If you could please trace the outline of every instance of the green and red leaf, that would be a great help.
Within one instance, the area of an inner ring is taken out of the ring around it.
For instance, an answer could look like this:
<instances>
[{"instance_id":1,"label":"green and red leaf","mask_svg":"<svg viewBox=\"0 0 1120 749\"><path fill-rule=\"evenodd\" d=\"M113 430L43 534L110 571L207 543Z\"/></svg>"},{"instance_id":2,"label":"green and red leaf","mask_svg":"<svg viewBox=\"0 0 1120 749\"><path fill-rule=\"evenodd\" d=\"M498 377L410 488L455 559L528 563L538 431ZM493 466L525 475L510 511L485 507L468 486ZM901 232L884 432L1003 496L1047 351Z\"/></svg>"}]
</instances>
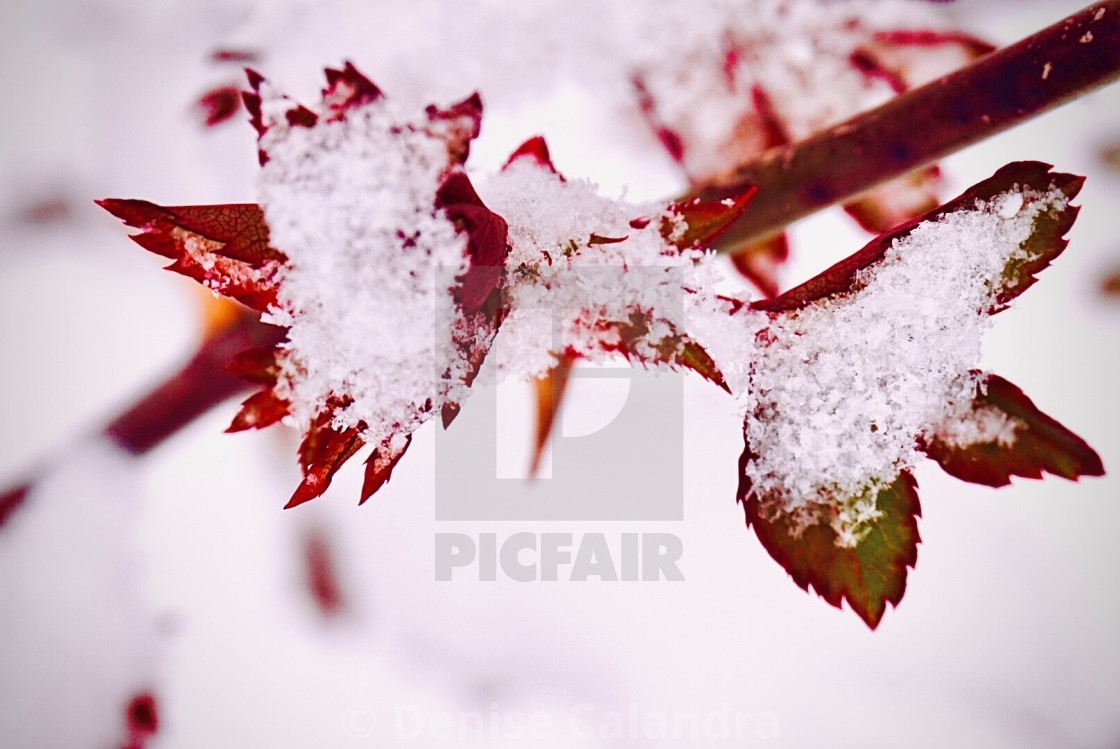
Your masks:
<instances>
[{"instance_id":1,"label":"green and red leaf","mask_svg":"<svg viewBox=\"0 0 1120 749\"><path fill-rule=\"evenodd\" d=\"M822 299L843 296L859 290L858 273L879 262L895 241L905 238L923 221L937 221L942 216L958 211L974 210L977 201L987 202L1015 188L1027 188L1037 192L1059 189L1067 198L1074 198L1085 179L1074 175L1050 172L1051 166L1045 163L1024 161L1008 164L997 171L993 176L970 188L956 198L874 239L854 254L834 265L808 281L772 299L760 300L750 304L753 309L771 312L794 311ZM992 312L998 312L1037 280L1034 276L1063 251L1067 243L1063 237L1076 217L1078 209L1067 204L1062 209L1055 208L1042 212L1036 217L1031 234L1022 246L1032 254L1026 259L1014 262L1006 269L1003 281L994 295Z\"/></svg>"},{"instance_id":2,"label":"green and red leaf","mask_svg":"<svg viewBox=\"0 0 1120 749\"><path fill-rule=\"evenodd\" d=\"M263 311L276 302L276 272L286 260L285 255L269 245L269 232L262 210L256 204L239 204L163 207L143 200L105 199L95 202L127 225L142 230L129 238L150 251L174 261L166 268L198 281L210 289L231 297L258 311Z\"/></svg>"},{"instance_id":3,"label":"green and red leaf","mask_svg":"<svg viewBox=\"0 0 1120 749\"><path fill-rule=\"evenodd\" d=\"M1014 261L1005 269L1001 285L996 295L991 312L995 313L1007 308L1009 303L1037 281L1036 275L1047 267L1068 245L1065 235L1073 225L1080 209L1067 203L1064 207L1053 207L1040 213L1035 217L1030 236L1023 242L1022 247L1029 252L1028 257ZM1080 191L1086 178L1074 175L1056 173L1051 175L1052 180L1049 186L1059 190L1069 199L1073 199ZM1035 188L1045 190L1046 185Z\"/></svg>"},{"instance_id":4,"label":"green and red leaf","mask_svg":"<svg viewBox=\"0 0 1120 749\"><path fill-rule=\"evenodd\" d=\"M972 405L972 415L993 408L999 417L1008 419L1013 427L1010 440L1001 441L995 437L967 445L958 445L934 432L922 441L922 447L928 456L936 460L947 473L965 481L996 487L1010 484L1011 475L1040 480L1045 472L1076 481L1081 476L1102 476L1105 470L1099 456L1085 441L1055 420L1045 414L1015 385L996 375L988 375L984 382L979 384Z\"/></svg>"},{"instance_id":5,"label":"green and red leaf","mask_svg":"<svg viewBox=\"0 0 1120 749\"><path fill-rule=\"evenodd\" d=\"M765 501L752 492L745 470L750 457L749 447L741 458L739 500L743 505L747 526L753 528L763 546L803 590L810 588L838 609L844 600L872 629L877 627L889 603L896 608L904 595L908 570L915 565L920 540L916 519L921 515L916 480L905 470L888 486L878 490L876 497L876 510L881 514L862 535L854 547L841 546L827 516L819 518L818 522L803 528L789 515L767 510Z\"/></svg>"}]
</instances>

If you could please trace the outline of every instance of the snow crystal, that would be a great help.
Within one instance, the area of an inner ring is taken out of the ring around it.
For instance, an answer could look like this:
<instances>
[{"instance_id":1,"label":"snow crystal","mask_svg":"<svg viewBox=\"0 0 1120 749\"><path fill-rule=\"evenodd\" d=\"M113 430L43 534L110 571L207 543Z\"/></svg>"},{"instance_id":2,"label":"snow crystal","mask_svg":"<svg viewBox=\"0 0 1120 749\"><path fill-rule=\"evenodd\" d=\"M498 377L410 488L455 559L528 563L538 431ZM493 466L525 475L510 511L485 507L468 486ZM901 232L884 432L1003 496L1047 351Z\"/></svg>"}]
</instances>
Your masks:
<instances>
[{"instance_id":1,"label":"snow crystal","mask_svg":"<svg viewBox=\"0 0 1120 749\"><path fill-rule=\"evenodd\" d=\"M662 205L635 205L599 196L592 182L564 179L529 158L521 158L478 186L482 199L508 222L512 249L507 260L509 313L494 343L500 376L540 376L555 362L553 355L567 349L595 361L624 345L618 331L602 322L629 323L639 314L644 332L628 346L637 359L649 365L663 360L656 346L685 328L685 297L700 286L695 264L708 264L703 251L679 249L669 241L688 228ZM548 310L552 325L541 312Z\"/></svg>"},{"instance_id":2,"label":"snow crystal","mask_svg":"<svg viewBox=\"0 0 1120 749\"><path fill-rule=\"evenodd\" d=\"M435 205L435 194L449 166L448 146L423 110L405 111L385 98L348 109L343 119L322 118L312 127L288 126L280 115L264 135L261 146L270 154L259 179L260 201L269 225L273 244L290 258L280 278L279 307L270 310L269 320L290 328L278 394L291 399L295 422L305 425L331 396L344 396L353 400L336 413L335 428L365 426L367 441L381 442L405 423L422 421L434 409L420 410L426 400L436 395L439 376L450 363L459 372L466 363L451 361L448 325L437 326L437 318L455 275L465 271L467 239ZM264 102L266 114L285 101L268 95Z\"/></svg>"},{"instance_id":3,"label":"snow crystal","mask_svg":"<svg viewBox=\"0 0 1120 749\"><path fill-rule=\"evenodd\" d=\"M932 430L938 440L956 448L966 448L973 445L994 443L1008 448L1014 444L1016 432L1025 426L1023 422L994 407L985 405L978 408L968 407L947 417Z\"/></svg>"},{"instance_id":4,"label":"snow crystal","mask_svg":"<svg viewBox=\"0 0 1120 749\"><path fill-rule=\"evenodd\" d=\"M799 310L775 314L764 331L745 396L747 438L755 459L746 469L756 492L771 501L770 511L783 512L808 522L828 507L841 544L854 545L874 513L874 494L917 461L916 442L921 434L971 402L976 387L981 337L989 322L988 310L1006 264L1027 252L1020 248L1039 212L1066 202L1060 191L1038 194L1016 190L969 210L954 212L920 225L892 245L881 261L860 272L855 292L818 301ZM1007 425L988 420L969 426L969 434L1006 438Z\"/></svg>"}]
</instances>

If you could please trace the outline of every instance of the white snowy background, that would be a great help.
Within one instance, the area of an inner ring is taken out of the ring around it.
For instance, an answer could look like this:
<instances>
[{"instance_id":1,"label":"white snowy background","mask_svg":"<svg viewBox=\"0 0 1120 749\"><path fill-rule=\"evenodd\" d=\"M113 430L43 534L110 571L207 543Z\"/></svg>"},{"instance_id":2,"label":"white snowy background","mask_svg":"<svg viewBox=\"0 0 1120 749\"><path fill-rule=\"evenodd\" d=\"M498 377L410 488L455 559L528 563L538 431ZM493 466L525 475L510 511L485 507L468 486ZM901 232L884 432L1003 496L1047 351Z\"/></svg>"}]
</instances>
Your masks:
<instances>
[{"instance_id":1,"label":"white snowy background","mask_svg":"<svg viewBox=\"0 0 1120 749\"><path fill-rule=\"evenodd\" d=\"M325 497L291 512L280 509L298 480L295 435L277 431L224 435L237 403L221 405L144 458L131 459L88 435L190 356L200 337L197 290L126 239L119 223L92 204L97 197L138 197L170 204L254 201L255 137L243 119L206 130L191 103L212 86L242 82L238 65L209 60L217 47L256 49L258 68L306 101L315 100L322 68L349 59L393 94L445 101L482 86L487 109L470 167L491 170L525 137L544 132L561 171L597 181L604 193L643 199L677 194L682 179L633 111L611 100L612 84L592 85L597 55L607 55L593 3L523 3L497 23L493 3L411 3L19 0L0 9L0 96L5 103L0 142L0 481L6 486L36 465L45 477L0 533L0 747L114 747L124 742L124 707L131 695L149 689L159 702L160 727L151 747L556 746L1117 747L1120 743L1120 479L1018 481L1000 491L964 484L928 464L919 469L923 543L902 604L872 633L858 618L798 589L749 532L734 498L741 428L729 397L694 376L685 383L685 520L678 523L435 523L434 518L435 425L422 429L385 490L358 509L359 466L346 468ZM1120 141L1120 86L1112 86L944 161L949 197L1014 159L1036 159L1088 177L1068 250L987 334L984 366L1007 377L1098 450L1108 471L1120 466L1117 378L1120 302L1099 293L1102 276L1120 265L1120 174L1101 163L1100 149ZM436 531L509 532L674 532L684 540L683 583L434 583L433 538ZM971 32L1004 45L1077 9L1078 2L992 3L964 0L946 8ZM837 211L795 225L787 288L858 248L866 239ZM330 540L346 605L338 616L324 620L305 591L301 549L312 531ZM586 380L573 386L565 417L568 434L594 429L621 396ZM528 388L507 387L499 442L528 454ZM675 713L699 717L710 735L657 742L641 737L642 720ZM531 714L552 726L532 739L507 724ZM28 210L54 203L69 207L51 221L30 221ZM552 63L569 43L587 67Z\"/></svg>"}]
</instances>

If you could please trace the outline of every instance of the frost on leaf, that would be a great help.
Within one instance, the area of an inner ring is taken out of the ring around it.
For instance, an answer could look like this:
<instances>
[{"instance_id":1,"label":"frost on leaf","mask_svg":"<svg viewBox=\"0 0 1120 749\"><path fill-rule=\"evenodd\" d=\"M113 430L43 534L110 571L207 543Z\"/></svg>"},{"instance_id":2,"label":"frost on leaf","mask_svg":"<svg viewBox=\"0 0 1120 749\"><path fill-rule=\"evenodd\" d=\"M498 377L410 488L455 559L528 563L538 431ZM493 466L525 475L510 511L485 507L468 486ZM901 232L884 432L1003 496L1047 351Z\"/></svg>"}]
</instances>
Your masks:
<instances>
[{"instance_id":1,"label":"frost on leaf","mask_svg":"<svg viewBox=\"0 0 1120 749\"><path fill-rule=\"evenodd\" d=\"M286 418L307 425L299 454L304 479L287 506L297 505L323 493L342 464L367 442L376 446L368 462L362 501L388 480L417 426L439 413L447 425L483 361L505 313L504 296L507 224L480 200L461 167L479 130L482 106L477 94L447 107L409 108L395 104L348 62L342 69L328 69L320 105L313 109L290 100L257 73L248 71L251 90L243 98L258 136L260 205L161 207L144 201L108 199L98 203L141 232L132 238L147 249L175 260L169 267L264 313L262 320L285 329L286 339L272 349L245 352L229 366L232 372L266 388L246 400L228 431L264 427Z\"/></svg>"},{"instance_id":2,"label":"frost on leaf","mask_svg":"<svg viewBox=\"0 0 1120 749\"><path fill-rule=\"evenodd\" d=\"M362 502L387 481L415 429L438 413L447 425L481 365L503 317L502 294L507 247L507 224L480 200L461 166L479 129L481 103L476 94L446 108L411 109L397 104L349 64L340 70L328 70L322 103L314 110L285 98L258 74L250 76L254 91L247 100L259 134L262 168L259 186L262 207L275 243L289 257L281 272L276 305L269 310L270 321L288 328L287 340L277 348L275 368L265 357L255 365L273 381L269 395L247 401L236 428L271 420L287 406L296 423L308 424L300 453L304 479L288 506L299 504L324 492L338 468L366 443L376 446L367 463Z\"/></svg>"},{"instance_id":3,"label":"frost on leaf","mask_svg":"<svg viewBox=\"0 0 1120 749\"><path fill-rule=\"evenodd\" d=\"M1010 473L1039 476L1042 469L1069 476L1099 472L1101 465L1087 445L1035 410L1015 387L977 373L982 335L996 312L1034 280L1032 274L1065 248L1063 236L1078 211L1068 203L1080 185L1080 178L1051 172L1047 164L1020 162L1009 165L949 203L881 237L808 282L773 299L757 301L731 313L757 343L743 390L745 450L741 464L741 500L768 550L803 586L812 570L814 588L832 602L853 585L851 569L868 540L897 538L911 522L891 507L918 507L908 472L921 457L920 444L956 476L1002 484ZM880 590L878 606L852 604L872 626L882 614L882 603L901 595L904 573ZM894 546L901 560L911 559L910 547ZM836 553L820 551L827 538L836 546ZM804 549L810 560L798 560L796 549Z\"/></svg>"},{"instance_id":4,"label":"frost on leaf","mask_svg":"<svg viewBox=\"0 0 1120 749\"><path fill-rule=\"evenodd\" d=\"M276 301L276 274L287 257L270 245L269 228L259 207L253 204L162 207L146 201L109 198L95 202L131 227L141 229L131 239L150 251L174 261L166 268L191 278L216 292L232 297L258 311L263 311Z\"/></svg>"},{"instance_id":5,"label":"frost on leaf","mask_svg":"<svg viewBox=\"0 0 1120 749\"><path fill-rule=\"evenodd\" d=\"M988 311L997 312L1036 281L1034 274L1044 269L1068 244L1064 237L1076 218L1079 208L1068 203L1079 191L1085 178L1073 175L1051 172L1051 166L1045 163L1025 161L1011 163L998 170L993 176L970 188L956 198L871 241L862 249L806 282L774 298L752 302L752 308L772 312L790 311L803 308L814 302L858 291L864 284L862 273L880 261L895 243L904 241L920 226L934 224L952 215L967 212L982 204L988 213L1008 221L1026 218L1028 223L1019 228L1026 229L1019 241L1018 251L1009 253L995 276L985 280L991 293ZM990 227L998 226L995 222L984 221ZM1023 195L1036 198L1030 202Z\"/></svg>"},{"instance_id":6,"label":"frost on leaf","mask_svg":"<svg viewBox=\"0 0 1120 749\"><path fill-rule=\"evenodd\" d=\"M607 354L620 354L641 365L689 368L726 388L717 365L700 343L688 334L687 312L701 301L705 280L712 271L703 248L742 213L754 189L721 201L634 205L604 198L586 181L564 179L552 165L545 142L537 136L517 149L501 172L480 185L483 196L508 223L512 249L506 262L509 314L497 339L506 356L499 360L499 371L535 378L544 377L559 358L600 360ZM537 310L557 318L541 327Z\"/></svg>"},{"instance_id":7,"label":"frost on leaf","mask_svg":"<svg viewBox=\"0 0 1120 749\"><path fill-rule=\"evenodd\" d=\"M896 607L904 595L908 569L916 565L919 536L916 519L921 515L916 483L909 472L902 471L892 483L872 490L852 503L871 508L874 515L855 539L842 539L837 529L840 514L847 509L836 506L821 508L809 522L795 521L785 514L769 509L765 498L752 492L749 479L744 479L740 485L738 500L743 505L747 526L753 528L764 548L789 574L802 589L811 589L838 609L844 600L872 629L877 627L889 603ZM743 463L749 459L749 453L744 453Z\"/></svg>"},{"instance_id":8,"label":"frost on leaf","mask_svg":"<svg viewBox=\"0 0 1120 749\"><path fill-rule=\"evenodd\" d=\"M1003 378L989 374L977 384L975 395L962 411L954 414L934 427L921 442L925 453L938 462L945 471L962 480L995 487L1009 485L1011 476L1041 479L1044 471L1073 480L1081 476L1099 476L1105 473L1100 458L1086 442L1056 421L1040 411L1020 389Z\"/></svg>"}]
</instances>

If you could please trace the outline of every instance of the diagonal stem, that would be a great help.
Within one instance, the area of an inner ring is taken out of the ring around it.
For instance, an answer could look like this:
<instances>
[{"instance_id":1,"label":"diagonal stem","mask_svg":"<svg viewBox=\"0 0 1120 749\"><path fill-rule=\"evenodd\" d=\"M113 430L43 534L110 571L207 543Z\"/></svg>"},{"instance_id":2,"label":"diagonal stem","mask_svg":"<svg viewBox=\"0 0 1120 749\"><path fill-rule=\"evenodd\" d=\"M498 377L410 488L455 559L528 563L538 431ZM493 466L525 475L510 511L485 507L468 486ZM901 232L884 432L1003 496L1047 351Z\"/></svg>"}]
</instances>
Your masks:
<instances>
[{"instance_id":1,"label":"diagonal stem","mask_svg":"<svg viewBox=\"0 0 1120 749\"><path fill-rule=\"evenodd\" d=\"M1120 77L1120 0L1106 0L1094 4L1017 43L987 55L968 66L907 93L806 140L769 151L756 161L735 167L685 197L716 199L737 193L750 184L760 189L743 215L714 243L721 252L733 250L772 236L797 219L831 205L847 201L879 185L1058 106Z\"/></svg>"},{"instance_id":2,"label":"diagonal stem","mask_svg":"<svg viewBox=\"0 0 1120 749\"><path fill-rule=\"evenodd\" d=\"M226 367L236 355L247 349L273 346L283 338L286 329L263 324L256 313L245 310L225 328L206 338L191 359L176 372L141 398L106 427L101 434L124 450L134 455L146 453L224 400L250 388L250 384L227 371ZM22 506L43 465L31 471L26 483L0 492L0 527Z\"/></svg>"}]
</instances>

